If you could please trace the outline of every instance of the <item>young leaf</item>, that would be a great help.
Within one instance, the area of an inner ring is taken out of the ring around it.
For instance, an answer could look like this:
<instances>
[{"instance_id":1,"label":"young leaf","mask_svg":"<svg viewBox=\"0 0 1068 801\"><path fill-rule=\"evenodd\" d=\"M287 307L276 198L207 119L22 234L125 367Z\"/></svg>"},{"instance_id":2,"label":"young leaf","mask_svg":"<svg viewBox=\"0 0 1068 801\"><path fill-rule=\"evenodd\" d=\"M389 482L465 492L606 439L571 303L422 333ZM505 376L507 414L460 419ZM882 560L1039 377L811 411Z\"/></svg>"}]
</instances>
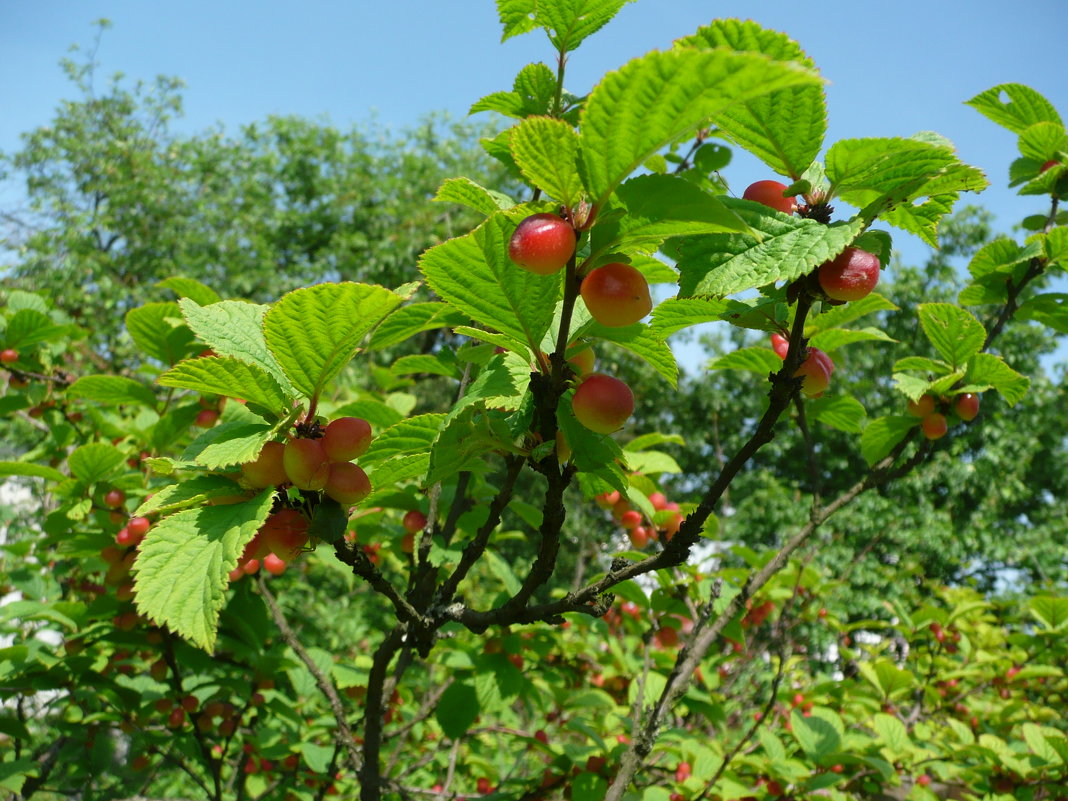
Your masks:
<instances>
[{"instance_id":1,"label":"young leaf","mask_svg":"<svg viewBox=\"0 0 1068 801\"><path fill-rule=\"evenodd\" d=\"M182 299L179 303L187 323L200 340L210 347L219 356L230 356L244 362L258 366L272 375L287 394L292 394L294 388L278 363L267 347L263 332L263 319L268 310L268 306L235 301L223 301L206 306L201 306L191 299Z\"/></svg>"},{"instance_id":2,"label":"young leaf","mask_svg":"<svg viewBox=\"0 0 1068 801\"><path fill-rule=\"evenodd\" d=\"M384 287L353 283L322 284L297 290L284 296L266 314L263 322L266 344L294 386L308 397L316 397L327 383L340 373L356 353L363 338L402 302L402 298Z\"/></svg>"},{"instance_id":3,"label":"young leaf","mask_svg":"<svg viewBox=\"0 0 1068 801\"><path fill-rule=\"evenodd\" d=\"M723 296L782 281L790 281L810 272L819 265L832 259L849 245L865 225L861 219L824 225L812 220L786 217L752 201L724 198L724 203L738 214L757 233L752 234L713 234L680 240L674 254L680 271L680 296Z\"/></svg>"},{"instance_id":4,"label":"young leaf","mask_svg":"<svg viewBox=\"0 0 1068 801\"><path fill-rule=\"evenodd\" d=\"M781 369L783 361L774 352L767 348L761 347L748 347L736 350L719 357L709 364L709 369L722 370L735 370L753 372L764 377Z\"/></svg>"},{"instance_id":5,"label":"young leaf","mask_svg":"<svg viewBox=\"0 0 1068 801\"><path fill-rule=\"evenodd\" d=\"M66 393L68 397L94 401L111 406L117 406L125 404L140 404L152 409L156 408L157 400L151 388L133 379L120 376L100 375L91 375L80 378L69 387Z\"/></svg>"},{"instance_id":6,"label":"young leaf","mask_svg":"<svg viewBox=\"0 0 1068 801\"><path fill-rule=\"evenodd\" d=\"M515 224L504 213L492 216L471 234L446 241L426 251L420 259L419 266L430 287L448 303L467 314L477 322L535 346L549 327L560 288L558 276L540 276L522 269L511 262L505 251Z\"/></svg>"},{"instance_id":7,"label":"young leaf","mask_svg":"<svg viewBox=\"0 0 1068 801\"><path fill-rule=\"evenodd\" d=\"M215 356L184 360L157 378L159 385L189 389L203 393L214 394L243 399L283 416L289 408L292 398L286 395L271 374L261 367L243 362L231 357Z\"/></svg>"},{"instance_id":8,"label":"young leaf","mask_svg":"<svg viewBox=\"0 0 1068 801\"><path fill-rule=\"evenodd\" d=\"M987 335L982 325L971 313L952 304L938 303L928 303L918 306L918 313L921 326L929 340L942 357L954 367L963 366L971 356L979 352Z\"/></svg>"},{"instance_id":9,"label":"young leaf","mask_svg":"<svg viewBox=\"0 0 1068 801\"><path fill-rule=\"evenodd\" d=\"M502 42L510 38L536 29L537 25L534 18L535 10L537 6L537 0L496 0L499 19L503 27Z\"/></svg>"},{"instance_id":10,"label":"young leaf","mask_svg":"<svg viewBox=\"0 0 1068 801\"><path fill-rule=\"evenodd\" d=\"M979 94L965 102L989 119L1015 133L1020 134L1030 126L1042 122L1051 122L1062 124L1061 119L1056 110L1041 94L1027 86L1020 84L1010 83L996 86Z\"/></svg>"},{"instance_id":11,"label":"young leaf","mask_svg":"<svg viewBox=\"0 0 1068 801\"><path fill-rule=\"evenodd\" d=\"M224 603L229 572L234 569L244 548L264 522L273 505L274 489L268 489L247 503L205 507L179 512L160 521L152 527L141 545L134 567L136 604L139 612L209 652L214 648L219 612Z\"/></svg>"},{"instance_id":12,"label":"young leaf","mask_svg":"<svg viewBox=\"0 0 1068 801\"><path fill-rule=\"evenodd\" d=\"M561 52L574 51L583 40L599 30L611 20L625 4L633 0L552 0L552 2L536 2L536 23L545 28L554 47Z\"/></svg>"},{"instance_id":13,"label":"young leaf","mask_svg":"<svg viewBox=\"0 0 1068 801\"><path fill-rule=\"evenodd\" d=\"M707 124L713 115L730 107L783 88L819 84L818 75L794 65L776 62L758 54L716 50L679 49L667 52L654 51L630 62L619 70L608 74L592 92L583 110L581 126L584 177L589 194L602 204L614 187L663 147Z\"/></svg>"},{"instance_id":14,"label":"young leaf","mask_svg":"<svg viewBox=\"0 0 1068 801\"><path fill-rule=\"evenodd\" d=\"M825 99L822 84L783 88L729 107L713 115L713 122L728 138L758 157L775 172L798 179L812 163L822 148L827 125ZM727 48L731 50L760 53L777 61L795 62L815 71L815 65L794 41L784 34L766 29L754 21L718 20L676 43L677 47Z\"/></svg>"},{"instance_id":15,"label":"young leaf","mask_svg":"<svg viewBox=\"0 0 1068 801\"><path fill-rule=\"evenodd\" d=\"M543 117L532 117L526 119L511 132L510 146L515 162L526 180L563 205L570 208L577 204L582 196L582 184L578 172L579 138L573 128L565 121Z\"/></svg>"},{"instance_id":16,"label":"young leaf","mask_svg":"<svg viewBox=\"0 0 1068 801\"><path fill-rule=\"evenodd\" d=\"M1003 274L1007 276L1013 274L1018 266L1042 255L1043 250L1041 242L1034 242L1022 247L1007 237L1000 237L985 245L975 253L968 265L968 269L973 277L980 278L993 273Z\"/></svg>"},{"instance_id":17,"label":"young leaf","mask_svg":"<svg viewBox=\"0 0 1068 801\"><path fill-rule=\"evenodd\" d=\"M74 450L68 458L68 464L71 474L85 484L92 484L103 480L113 475L125 462L125 456L121 451L109 443L96 442L81 446Z\"/></svg>"}]
</instances>

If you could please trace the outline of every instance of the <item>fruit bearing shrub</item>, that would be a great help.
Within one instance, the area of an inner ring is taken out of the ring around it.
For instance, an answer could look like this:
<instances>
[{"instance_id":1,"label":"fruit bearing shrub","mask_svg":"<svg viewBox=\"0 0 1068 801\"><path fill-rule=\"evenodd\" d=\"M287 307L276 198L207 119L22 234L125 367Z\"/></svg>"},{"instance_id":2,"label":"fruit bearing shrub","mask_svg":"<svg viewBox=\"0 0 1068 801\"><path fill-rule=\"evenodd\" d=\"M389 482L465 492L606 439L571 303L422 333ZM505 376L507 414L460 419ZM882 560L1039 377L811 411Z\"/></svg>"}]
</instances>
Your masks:
<instances>
[{"instance_id":1,"label":"fruit bearing shrub","mask_svg":"<svg viewBox=\"0 0 1068 801\"><path fill-rule=\"evenodd\" d=\"M2 405L34 431L33 445L2 473L43 480L49 492L35 520L9 518L26 533L6 547L7 580L20 599L1 608L11 644L0 652L6 698L0 786L22 797L364 798L647 799L1057 797L1068 795L1064 696L1068 601L1051 590L1010 605L936 586L918 609L888 598L886 620L842 621L821 602L844 576L823 576L808 564L821 526L864 493L880 492L936 455L962 426L983 426L980 398L991 391L1013 406L1027 397L1030 381L996 353L997 340L1014 315L1065 331L1063 297L1039 291L1068 258L1064 216L1066 131L1056 111L1031 88L1006 83L968 102L1021 138L1012 181L1048 204L1022 243L1000 238L975 254L959 303L922 303L913 310L925 350L900 356L891 379L901 412L869 419L859 400L834 390L852 349L897 344L863 319L899 310L877 290L895 227L934 244L939 222L963 193L983 190L987 180L937 135L825 142L824 82L796 42L752 23L724 19L610 72L585 98L564 91L564 65L575 49L610 20L623 0L579 4L500 0L504 38L544 29L558 64L525 66L512 86L474 104L517 120L484 147L528 187L514 198L459 176L443 183L434 201L465 206L484 217L476 229L430 248L399 287L331 282L292 291L268 306L224 298L202 283L178 276L158 284L159 299L128 312L125 330L146 361L136 376L80 372L84 332L31 292L8 293L0 351L10 383ZM678 467L666 450L692 432L633 431L634 390L613 372L611 353L628 352L673 387L679 376L669 337L709 321L751 332L770 344L740 348L713 363L765 400L745 442L689 499L668 499L659 481ZM727 490L776 433L798 425L809 455L796 469L820 474L820 426L855 435L854 485L831 499L815 494L807 521L768 554L730 544L744 567L695 564L697 551L720 541L718 516ZM729 152L712 135L759 156L769 173L738 198L721 183ZM449 331L431 348L382 367L375 358L423 333ZM435 391L421 407L411 389L432 380ZM651 283L671 296L653 306Z\"/></svg>"}]
</instances>

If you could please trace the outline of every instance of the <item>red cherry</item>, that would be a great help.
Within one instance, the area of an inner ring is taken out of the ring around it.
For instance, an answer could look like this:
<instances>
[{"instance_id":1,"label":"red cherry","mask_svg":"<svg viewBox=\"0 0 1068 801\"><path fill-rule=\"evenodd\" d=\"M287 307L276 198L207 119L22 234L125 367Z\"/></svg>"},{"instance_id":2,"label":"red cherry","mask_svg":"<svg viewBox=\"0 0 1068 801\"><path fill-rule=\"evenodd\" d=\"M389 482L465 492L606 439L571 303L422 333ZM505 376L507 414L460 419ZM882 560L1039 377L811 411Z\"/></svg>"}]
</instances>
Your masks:
<instances>
[{"instance_id":1,"label":"red cherry","mask_svg":"<svg viewBox=\"0 0 1068 801\"><path fill-rule=\"evenodd\" d=\"M979 410L980 400L980 396L972 393L964 393L956 396L953 408L958 417L965 422L969 422L977 416Z\"/></svg>"},{"instance_id":2,"label":"red cherry","mask_svg":"<svg viewBox=\"0 0 1068 801\"><path fill-rule=\"evenodd\" d=\"M104 503L108 508L117 509L124 505L126 498L125 494L122 490L114 489L108 492L104 497Z\"/></svg>"},{"instance_id":3,"label":"red cherry","mask_svg":"<svg viewBox=\"0 0 1068 801\"><path fill-rule=\"evenodd\" d=\"M335 420L327 425L320 443L330 461L339 462L350 461L364 454L370 446L372 438L371 426L365 419L353 417L343 417Z\"/></svg>"},{"instance_id":4,"label":"red cherry","mask_svg":"<svg viewBox=\"0 0 1068 801\"><path fill-rule=\"evenodd\" d=\"M581 424L592 431L603 434L611 433L621 428L634 411L634 395L625 382L604 374L596 373L585 378L576 390L572 399L572 407L576 417Z\"/></svg>"},{"instance_id":5,"label":"red cherry","mask_svg":"<svg viewBox=\"0 0 1068 801\"><path fill-rule=\"evenodd\" d=\"M936 412L929 415L923 419L921 426L924 436L930 440L936 440L944 436L948 430L948 424L944 415Z\"/></svg>"},{"instance_id":6,"label":"red cherry","mask_svg":"<svg viewBox=\"0 0 1068 801\"><path fill-rule=\"evenodd\" d=\"M219 418L219 412L213 409L202 409L197 415L194 421L195 425L202 428L208 428L213 427Z\"/></svg>"},{"instance_id":7,"label":"red cherry","mask_svg":"<svg viewBox=\"0 0 1068 801\"><path fill-rule=\"evenodd\" d=\"M772 333L770 337L772 348L776 354L781 359L785 359L789 348L789 342L787 338L781 334L777 333Z\"/></svg>"},{"instance_id":8,"label":"red cherry","mask_svg":"<svg viewBox=\"0 0 1068 801\"><path fill-rule=\"evenodd\" d=\"M0 351L0 363L6 364L10 364L18 361L19 355L15 349L8 348Z\"/></svg>"},{"instance_id":9,"label":"red cherry","mask_svg":"<svg viewBox=\"0 0 1068 801\"><path fill-rule=\"evenodd\" d=\"M749 185L743 193L743 199L754 201L786 214L792 214L797 206L794 197L788 197L783 194L788 188L785 184L772 180L762 180Z\"/></svg>"},{"instance_id":10,"label":"red cherry","mask_svg":"<svg viewBox=\"0 0 1068 801\"><path fill-rule=\"evenodd\" d=\"M402 521L402 525L407 532L414 534L424 530L428 521L425 515L419 509L412 509L406 513Z\"/></svg>"},{"instance_id":11,"label":"red cherry","mask_svg":"<svg viewBox=\"0 0 1068 801\"><path fill-rule=\"evenodd\" d=\"M925 394L916 401L909 401L907 405L907 410L910 415L923 419L935 411L936 404L935 397L929 394Z\"/></svg>"},{"instance_id":12,"label":"red cherry","mask_svg":"<svg viewBox=\"0 0 1068 801\"><path fill-rule=\"evenodd\" d=\"M851 301L858 300L870 294L878 282L880 269L879 257L857 248L847 248L833 260L821 265L818 270L818 279L821 287L826 295L834 300Z\"/></svg>"},{"instance_id":13,"label":"red cherry","mask_svg":"<svg viewBox=\"0 0 1068 801\"><path fill-rule=\"evenodd\" d=\"M519 223L508 244L508 256L515 264L533 273L541 275L551 275L564 267L575 252L576 236L574 228L559 216L549 213L542 213L529 216Z\"/></svg>"}]
</instances>

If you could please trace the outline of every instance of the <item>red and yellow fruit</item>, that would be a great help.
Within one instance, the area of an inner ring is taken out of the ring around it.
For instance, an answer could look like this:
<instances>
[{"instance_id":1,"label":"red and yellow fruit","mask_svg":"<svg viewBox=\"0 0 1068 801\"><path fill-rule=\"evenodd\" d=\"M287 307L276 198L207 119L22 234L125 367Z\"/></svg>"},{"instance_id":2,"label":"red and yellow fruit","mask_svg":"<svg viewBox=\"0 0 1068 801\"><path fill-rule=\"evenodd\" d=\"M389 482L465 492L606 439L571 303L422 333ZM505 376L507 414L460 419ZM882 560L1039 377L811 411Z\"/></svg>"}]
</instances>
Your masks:
<instances>
[{"instance_id":1,"label":"red and yellow fruit","mask_svg":"<svg viewBox=\"0 0 1068 801\"><path fill-rule=\"evenodd\" d=\"M513 262L524 269L539 275L550 275L560 270L574 254L576 245L576 236L574 228L559 216L549 213L530 215L519 223L508 244L508 255Z\"/></svg>"},{"instance_id":2,"label":"red and yellow fruit","mask_svg":"<svg viewBox=\"0 0 1068 801\"><path fill-rule=\"evenodd\" d=\"M640 271L628 264L622 263L610 263L592 270L584 279L580 288L580 293L591 316L599 323L607 327L622 327L638 322L652 310L652 303L648 283Z\"/></svg>"},{"instance_id":3,"label":"red and yellow fruit","mask_svg":"<svg viewBox=\"0 0 1068 801\"><path fill-rule=\"evenodd\" d=\"M602 373L594 373L583 380L576 390L572 399L572 407L576 417L583 426L597 433L606 434L619 430L634 412L634 395L625 382Z\"/></svg>"}]
</instances>

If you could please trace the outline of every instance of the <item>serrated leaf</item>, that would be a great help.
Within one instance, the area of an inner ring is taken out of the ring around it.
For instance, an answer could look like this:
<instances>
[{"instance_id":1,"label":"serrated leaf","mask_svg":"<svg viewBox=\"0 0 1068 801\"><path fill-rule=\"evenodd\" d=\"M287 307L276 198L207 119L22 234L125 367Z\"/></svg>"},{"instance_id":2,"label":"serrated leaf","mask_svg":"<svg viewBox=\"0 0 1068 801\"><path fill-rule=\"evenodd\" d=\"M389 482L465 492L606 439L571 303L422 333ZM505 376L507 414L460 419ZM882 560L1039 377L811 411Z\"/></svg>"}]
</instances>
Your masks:
<instances>
[{"instance_id":1,"label":"serrated leaf","mask_svg":"<svg viewBox=\"0 0 1068 801\"><path fill-rule=\"evenodd\" d=\"M1028 601L1028 606L1034 617L1051 630L1058 630L1068 625L1068 598L1064 598L1045 596L1038 596Z\"/></svg>"},{"instance_id":2,"label":"serrated leaf","mask_svg":"<svg viewBox=\"0 0 1068 801\"><path fill-rule=\"evenodd\" d=\"M889 454L897 446L919 422L915 417L895 416L889 416L875 419L866 426L861 437L861 447L862 455L869 466L873 466Z\"/></svg>"},{"instance_id":3,"label":"serrated leaf","mask_svg":"<svg viewBox=\"0 0 1068 801\"><path fill-rule=\"evenodd\" d=\"M145 516L156 513L166 515L182 509L203 504L213 498L235 495L241 493L243 489L229 479L221 476L202 475L159 489L136 509L134 515Z\"/></svg>"},{"instance_id":4,"label":"serrated leaf","mask_svg":"<svg viewBox=\"0 0 1068 801\"><path fill-rule=\"evenodd\" d=\"M665 444L670 444L685 445L685 441L683 437L677 434L664 434L657 432L653 432L635 437L624 445L624 450L628 452L636 452L660 445Z\"/></svg>"},{"instance_id":5,"label":"serrated leaf","mask_svg":"<svg viewBox=\"0 0 1068 801\"><path fill-rule=\"evenodd\" d=\"M1055 108L1041 94L1027 86L1015 83L997 85L965 102L989 119L1015 133L1019 134L1034 124L1047 121L1060 124L1061 120Z\"/></svg>"},{"instance_id":6,"label":"serrated leaf","mask_svg":"<svg viewBox=\"0 0 1068 801\"><path fill-rule=\"evenodd\" d=\"M167 364L174 364L186 354L184 348L179 350L170 346L173 340L170 336L174 329L174 323L183 324L181 310L176 302L154 302L129 310L124 318L127 330L139 349L152 358Z\"/></svg>"},{"instance_id":7,"label":"serrated leaf","mask_svg":"<svg viewBox=\"0 0 1068 801\"><path fill-rule=\"evenodd\" d=\"M371 465L400 456L405 456L415 453L428 453L446 417L444 414L426 414L403 420L379 433L373 440L368 450L360 459L362 466Z\"/></svg>"},{"instance_id":8,"label":"serrated leaf","mask_svg":"<svg viewBox=\"0 0 1068 801\"><path fill-rule=\"evenodd\" d=\"M938 145L913 139L894 138L840 139L828 151L825 163L826 174L836 192L849 202L862 207L867 205L878 196L886 196L895 204L927 196L957 193L961 191L982 191L988 183L981 171L960 161L954 151Z\"/></svg>"},{"instance_id":9,"label":"serrated leaf","mask_svg":"<svg viewBox=\"0 0 1068 801\"><path fill-rule=\"evenodd\" d=\"M449 240L426 251L420 259L419 266L429 285L440 297L478 322L533 346L540 341L551 322L560 288L560 276L542 276L531 273L515 265L507 256L506 247L515 225L504 213L489 218L471 234Z\"/></svg>"},{"instance_id":10,"label":"serrated leaf","mask_svg":"<svg viewBox=\"0 0 1068 801\"><path fill-rule=\"evenodd\" d=\"M591 474L601 479L613 489L626 493L628 488L627 482L617 462L623 456L619 446L612 437L594 433L580 424L574 416L569 403L561 403L557 411L558 424L572 450L571 461L582 474Z\"/></svg>"},{"instance_id":11,"label":"serrated leaf","mask_svg":"<svg viewBox=\"0 0 1068 801\"><path fill-rule=\"evenodd\" d=\"M369 350L383 349L398 344L419 333L440 328L448 328L461 324L467 320L467 316L446 304L438 302L413 303L401 307L380 323L373 333L367 348Z\"/></svg>"},{"instance_id":12,"label":"serrated leaf","mask_svg":"<svg viewBox=\"0 0 1068 801\"><path fill-rule=\"evenodd\" d=\"M54 481L64 481L68 477L59 471L48 466L25 462L5 461L0 461L0 476L21 476L45 478Z\"/></svg>"},{"instance_id":13,"label":"serrated leaf","mask_svg":"<svg viewBox=\"0 0 1068 801\"><path fill-rule=\"evenodd\" d=\"M809 417L843 432L856 434L861 432L862 428L861 424L866 415L863 405L855 398L851 396L836 396L810 400L806 404L806 411Z\"/></svg>"},{"instance_id":14,"label":"serrated leaf","mask_svg":"<svg viewBox=\"0 0 1068 801\"><path fill-rule=\"evenodd\" d=\"M673 334L690 327L722 319L730 307L729 301L712 298L687 298L683 299L671 298L660 303L653 309L650 328L654 336L664 341Z\"/></svg>"},{"instance_id":15,"label":"serrated leaf","mask_svg":"<svg viewBox=\"0 0 1068 801\"><path fill-rule=\"evenodd\" d=\"M1068 136L1062 123L1047 121L1033 124L1024 130L1020 135L1018 144L1021 154L1026 158L1032 159L1041 165L1050 160L1057 160L1060 153L1068 153Z\"/></svg>"},{"instance_id":16,"label":"serrated leaf","mask_svg":"<svg viewBox=\"0 0 1068 801\"><path fill-rule=\"evenodd\" d=\"M290 407L292 399L286 396L276 380L263 368L243 362L231 357L214 356L185 360L161 375L156 381L163 386L190 389L199 392L243 399L278 414L284 414Z\"/></svg>"},{"instance_id":17,"label":"serrated leaf","mask_svg":"<svg viewBox=\"0 0 1068 801\"><path fill-rule=\"evenodd\" d=\"M402 302L402 297L381 286L353 283L318 285L297 290L282 297L266 314L263 321L264 335L268 348L294 386L308 397L317 397L327 383L337 376L355 355L364 337Z\"/></svg>"},{"instance_id":18,"label":"serrated leaf","mask_svg":"<svg viewBox=\"0 0 1068 801\"><path fill-rule=\"evenodd\" d=\"M718 50L677 49L669 52L653 51L608 74L593 90L583 110L581 128L584 177L587 189L596 202L603 202L613 188L664 146L706 125L714 114L777 90L790 87L819 85L818 76L799 67L773 61L762 55Z\"/></svg>"},{"instance_id":19,"label":"serrated leaf","mask_svg":"<svg viewBox=\"0 0 1068 801\"><path fill-rule=\"evenodd\" d=\"M723 296L783 281L791 281L810 272L819 265L832 259L852 242L865 225L860 219L827 225L770 211L767 207L751 201L725 198L723 202L752 228L756 234L711 234L682 240L674 253L680 273L680 297L699 295Z\"/></svg>"},{"instance_id":20,"label":"serrated leaf","mask_svg":"<svg viewBox=\"0 0 1068 801\"><path fill-rule=\"evenodd\" d=\"M1011 275L1016 267L1042 254L1042 247L1040 243L1034 243L1022 248L1013 240L1003 237L988 243L978 250L969 262L968 269L972 276L978 278L993 273L1000 273Z\"/></svg>"},{"instance_id":21,"label":"serrated leaf","mask_svg":"<svg viewBox=\"0 0 1068 801\"><path fill-rule=\"evenodd\" d=\"M138 611L209 652L214 648L219 612L225 600L229 572L234 569L244 548L264 522L273 505L274 489L269 489L247 503L219 506L208 506L176 513L160 521L151 528L140 546L133 570L135 578L135 600Z\"/></svg>"},{"instance_id":22,"label":"serrated leaf","mask_svg":"<svg viewBox=\"0 0 1068 801\"><path fill-rule=\"evenodd\" d=\"M223 421L198 436L186 449L182 455L182 459L212 470L238 465L255 460L265 443L272 435L274 428L255 417L256 422L246 419Z\"/></svg>"},{"instance_id":23,"label":"serrated leaf","mask_svg":"<svg viewBox=\"0 0 1068 801\"><path fill-rule=\"evenodd\" d=\"M511 131L510 146L516 164L527 181L567 207L574 207L582 197L582 184L578 171L579 137L572 127L562 120L545 117L529 117Z\"/></svg>"},{"instance_id":24,"label":"serrated leaf","mask_svg":"<svg viewBox=\"0 0 1068 801\"><path fill-rule=\"evenodd\" d=\"M874 292L861 299L838 306L831 307L808 321L805 327L805 337L812 337L821 331L843 326L869 314L881 311L895 311L899 308L883 296Z\"/></svg>"},{"instance_id":25,"label":"serrated leaf","mask_svg":"<svg viewBox=\"0 0 1068 801\"><path fill-rule=\"evenodd\" d=\"M1047 233L1042 241L1046 257L1052 265L1060 262L1061 269L1066 269L1065 261L1068 260L1068 226L1061 225L1052 229Z\"/></svg>"},{"instance_id":26,"label":"serrated leaf","mask_svg":"<svg viewBox=\"0 0 1068 801\"><path fill-rule=\"evenodd\" d=\"M639 323L629 326L609 328L594 323L588 330L589 335L614 343L636 355L655 369L657 373L667 380L672 387L676 387L678 378L678 366L671 348L652 333L648 326Z\"/></svg>"},{"instance_id":27,"label":"serrated leaf","mask_svg":"<svg viewBox=\"0 0 1068 801\"><path fill-rule=\"evenodd\" d=\"M904 692L916 685L916 678L910 671L897 667L890 659L882 658L870 663L866 662L860 665L861 674L881 692L887 699Z\"/></svg>"},{"instance_id":28,"label":"serrated leaf","mask_svg":"<svg viewBox=\"0 0 1068 801\"><path fill-rule=\"evenodd\" d=\"M84 445L74 450L68 457L68 466L73 476L86 484L92 484L107 478L114 474L125 462L125 455L119 449L108 443L96 442Z\"/></svg>"},{"instance_id":29,"label":"serrated leaf","mask_svg":"<svg viewBox=\"0 0 1068 801\"><path fill-rule=\"evenodd\" d=\"M447 178L439 188L432 200L439 202L450 202L460 204L486 215L515 205L514 201L505 194L484 187L466 177Z\"/></svg>"},{"instance_id":30,"label":"serrated leaf","mask_svg":"<svg viewBox=\"0 0 1068 801\"><path fill-rule=\"evenodd\" d=\"M829 353L847 345L867 341L898 342L886 334L883 330L871 327L860 329L850 329L834 328L822 331L811 339L809 344Z\"/></svg>"},{"instance_id":31,"label":"serrated leaf","mask_svg":"<svg viewBox=\"0 0 1068 801\"><path fill-rule=\"evenodd\" d=\"M644 475L654 475L664 473L682 473L683 471L674 458L664 453L656 451L647 451L633 452L629 451L624 455L628 467L631 471L640 473Z\"/></svg>"},{"instance_id":32,"label":"serrated leaf","mask_svg":"<svg viewBox=\"0 0 1068 801\"><path fill-rule=\"evenodd\" d=\"M272 375L287 394L292 394L295 390L279 364L268 349L263 331L263 320L268 310L268 306L235 301L223 301L206 306L201 306L191 299L185 298L178 302L187 323L199 339L211 348L218 356L229 356L261 368Z\"/></svg>"},{"instance_id":33,"label":"serrated leaf","mask_svg":"<svg viewBox=\"0 0 1068 801\"><path fill-rule=\"evenodd\" d=\"M146 406L151 409L156 408L156 398L151 388L133 379L120 376L102 375L83 376L67 389L68 397L94 401L113 406L133 403Z\"/></svg>"},{"instance_id":34,"label":"serrated leaf","mask_svg":"<svg viewBox=\"0 0 1068 801\"><path fill-rule=\"evenodd\" d=\"M958 304L962 306L993 305L1002 305L1008 298L1008 286L1006 278L997 274L992 274L981 279L963 289L959 294L957 300Z\"/></svg>"},{"instance_id":35,"label":"serrated leaf","mask_svg":"<svg viewBox=\"0 0 1068 801\"><path fill-rule=\"evenodd\" d=\"M965 383L969 384L990 386L1000 393L1010 405L1014 406L1025 397L1031 381L1008 366L1000 356L986 353L978 353L969 361L964 378Z\"/></svg>"},{"instance_id":36,"label":"serrated leaf","mask_svg":"<svg viewBox=\"0 0 1068 801\"><path fill-rule=\"evenodd\" d=\"M383 492L390 491L398 483L414 479L424 479L429 469L430 463L430 453L429 449L423 453L408 454L388 459L370 466L366 470L370 481L376 492ZM373 506L374 496L370 496L367 503Z\"/></svg>"},{"instance_id":37,"label":"serrated leaf","mask_svg":"<svg viewBox=\"0 0 1068 801\"><path fill-rule=\"evenodd\" d=\"M399 358L390 368L395 375L409 375L422 373L460 379L460 374L456 362L456 357L450 353L450 359L440 354L414 354Z\"/></svg>"},{"instance_id":38,"label":"serrated leaf","mask_svg":"<svg viewBox=\"0 0 1068 801\"><path fill-rule=\"evenodd\" d=\"M197 280L181 276L173 276L155 284L158 288L169 289L174 292L181 298L188 298L199 305L204 306L219 302L221 298L216 291Z\"/></svg>"},{"instance_id":39,"label":"serrated leaf","mask_svg":"<svg viewBox=\"0 0 1068 801\"><path fill-rule=\"evenodd\" d=\"M893 373L893 379L897 388L912 401L916 401L930 390L931 382L925 378L920 378L904 373Z\"/></svg>"},{"instance_id":40,"label":"serrated leaf","mask_svg":"<svg viewBox=\"0 0 1068 801\"><path fill-rule=\"evenodd\" d=\"M777 173L797 178L810 166L821 149L826 131L826 109L823 87L818 85L785 88L732 106L713 116L713 121L728 138L755 155ZM794 62L811 69L816 67L796 43L784 34L766 29L754 21L718 20L676 43L676 47L724 47L734 51L757 52L779 61Z\"/></svg>"},{"instance_id":41,"label":"serrated leaf","mask_svg":"<svg viewBox=\"0 0 1068 801\"><path fill-rule=\"evenodd\" d=\"M936 376L940 376L952 372L952 367L947 363L937 360L921 357L906 357L897 361L893 368L895 372L902 371L917 371L927 373Z\"/></svg>"},{"instance_id":42,"label":"serrated leaf","mask_svg":"<svg viewBox=\"0 0 1068 801\"><path fill-rule=\"evenodd\" d=\"M752 372L764 377L781 369L783 361L774 352L767 348L761 347L747 347L720 356L708 365L709 369L722 370L738 370Z\"/></svg>"},{"instance_id":43,"label":"serrated leaf","mask_svg":"<svg viewBox=\"0 0 1068 801\"><path fill-rule=\"evenodd\" d=\"M942 303L927 303L919 305L917 310L921 327L929 340L942 357L955 368L963 365L982 348L986 333L981 323L969 312L955 305Z\"/></svg>"},{"instance_id":44,"label":"serrated leaf","mask_svg":"<svg viewBox=\"0 0 1068 801\"><path fill-rule=\"evenodd\" d=\"M612 19L624 5L633 0L553 0L553 2L539 2L535 4L536 11L535 18L537 24L545 28L554 47L561 52L571 51L577 48L583 40L600 29Z\"/></svg>"},{"instance_id":45,"label":"serrated leaf","mask_svg":"<svg viewBox=\"0 0 1068 801\"><path fill-rule=\"evenodd\" d=\"M537 0L496 0L498 16L503 27L502 42L514 36L534 30L537 26L534 17Z\"/></svg>"}]
</instances>

